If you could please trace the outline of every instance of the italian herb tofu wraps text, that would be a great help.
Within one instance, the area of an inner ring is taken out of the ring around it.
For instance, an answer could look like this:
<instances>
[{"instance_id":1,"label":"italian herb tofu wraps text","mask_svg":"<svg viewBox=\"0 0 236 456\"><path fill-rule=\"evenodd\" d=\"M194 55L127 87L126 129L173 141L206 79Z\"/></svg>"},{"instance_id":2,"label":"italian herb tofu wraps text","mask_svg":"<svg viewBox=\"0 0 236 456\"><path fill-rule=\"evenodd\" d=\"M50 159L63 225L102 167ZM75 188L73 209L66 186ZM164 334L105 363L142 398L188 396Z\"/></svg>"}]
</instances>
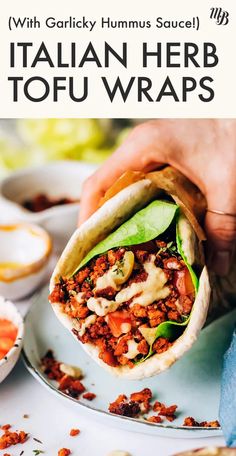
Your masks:
<instances>
[{"instance_id":1,"label":"italian herb tofu wraps text","mask_svg":"<svg viewBox=\"0 0 236 456\"><path fill-rule=\"evenodd\" d=\"M191 346L205 320L209 301L210 289L207 272L202 262L201 248L193 226L185 215L191 209L184 206L178 198L166 191L161 191L156 182L146 177L128 185L105 203L74 235L65 250L54 272L51 282L50 302L59 318L94 359L115 374L130 378L141 378L156 374L167 368ZM160 177L166 170L155 173ZM191 220L197 221L191 212Z\"/></svg>"}]
</instances>

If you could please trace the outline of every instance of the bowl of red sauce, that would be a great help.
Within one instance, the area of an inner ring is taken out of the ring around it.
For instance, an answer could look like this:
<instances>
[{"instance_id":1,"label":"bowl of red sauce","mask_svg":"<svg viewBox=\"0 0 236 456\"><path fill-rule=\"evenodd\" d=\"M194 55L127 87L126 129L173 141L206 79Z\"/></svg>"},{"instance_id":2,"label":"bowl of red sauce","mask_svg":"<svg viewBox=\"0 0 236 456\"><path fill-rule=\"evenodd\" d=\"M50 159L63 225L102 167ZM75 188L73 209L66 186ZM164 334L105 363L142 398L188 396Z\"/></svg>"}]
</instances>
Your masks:
<instances>
[{"instance_id":1,"label":"bowl of red sauce","mask_svg":"<svg viewBox=\"0 0 236 456\"><path fill-rule=\"evenodd\" d=\"M69 160L49 163L38 167L24 169L11 174L4 179L0 184L0 223L7 225L17 223L31 223L39 225L49 233L54 242L54 247L58 252L62 250L77 226L82 188L84 181L95 171L96 167L87 163Z\"/></svg>"},{"instance_id":2,"label":"bowl of red sauce","mask_svg":"<svg viewBox=\"0 0 236 456\"><path fill-rule=\"evenodd\" d=\"M0 383L6 378L11 371L15 365L20 355L22 347L24 332L24 325L22 317L16 307L13 303L0 296Z\"/></svg>"}]
</instances>

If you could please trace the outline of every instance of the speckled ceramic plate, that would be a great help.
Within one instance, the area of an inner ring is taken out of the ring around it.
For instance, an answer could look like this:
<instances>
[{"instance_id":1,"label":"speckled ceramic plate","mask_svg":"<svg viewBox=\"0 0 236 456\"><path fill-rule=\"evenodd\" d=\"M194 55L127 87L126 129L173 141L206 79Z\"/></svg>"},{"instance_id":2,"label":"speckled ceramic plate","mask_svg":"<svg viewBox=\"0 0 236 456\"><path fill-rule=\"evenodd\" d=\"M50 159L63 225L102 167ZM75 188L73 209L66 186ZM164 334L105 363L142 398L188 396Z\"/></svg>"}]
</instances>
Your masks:
<instances>
[{"instance_id":1,"label":"speckled ceramic plate","mask_svg":"<svg viewBox=\"0 0 236 456\"><path fill-rule=\"evenodd\" d=\"M217 419L219 402L220 380L220 374L223 354L229 343L229 339L236 319L236 311L216 321L203 330L198 341L188 353L167 371L155 377L141 381L120 380L112 376L96 364L84 351L76 341L58 321L47 300L48 290L44 289L42 293L38 295L26 318L25 325L26 333L24 343L23 355L27 368L34 377L50 391L67 401L69 405L77 407L81 413L90 414L91 418L96 419L109 425L132 431L142 432L148 434L183 438L212 437L220 434L222 430L215 428L187 428L182 426L184 417L191 416L200 421ZM126 394L143 389L145 387L150 387L154 394L156 399L169 405L178 404L178 411L177 419L170 424L167 420L162 424L153 424L140 420L108 414L108 406L121 392ZM39 368L40 359L50 347L58 360L81 367L85 375L83 382L89 391L96 393L97 397L92 403L82 399L78 401L69 397L58 391L53 383L46 378Z\"/></svg>"}]
</instances>

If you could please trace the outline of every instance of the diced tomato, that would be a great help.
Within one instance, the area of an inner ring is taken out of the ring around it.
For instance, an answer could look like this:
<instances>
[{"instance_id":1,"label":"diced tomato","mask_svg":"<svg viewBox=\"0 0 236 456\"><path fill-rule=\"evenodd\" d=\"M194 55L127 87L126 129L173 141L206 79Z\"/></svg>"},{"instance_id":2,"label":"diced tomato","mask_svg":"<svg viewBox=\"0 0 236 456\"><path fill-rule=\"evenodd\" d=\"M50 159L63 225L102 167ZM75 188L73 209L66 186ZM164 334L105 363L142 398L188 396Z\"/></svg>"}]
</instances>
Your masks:
<instances>
[{"instance_id":1,"label":"diced tomato","mask_svg":"<svg viewBox=\"0 0 236 456\"><path fill-rule=\"evenodd\" d=\"M3 337L8 337L15 341L17 334L18 331L16 327L11 321L4 319L0 319L0 338Z\"/></svg>"},{"instance_id":2,"label":"diced tomato","mask_svg":"<svg viewBox=\"0 0 236 456\"><path fill-rule=\"evenodd\" d=\"M178 271L174 271L174 278L173 282L178 291L181 296L189 296L194 295L195 291L194 286L189 270L186 268L183 269Z\"/></svg>"},{"instance_id":3,"label":"diced tomato","mask_svg":"<svg viewBox=\"0 0 236 456\"><path fill-rule=\"evenodd\" d=\"M113 336L118 337L124 332L121 326L125 323L131 324L131 320L130 316L128 312L123 310L124 311L116 311L108 314L108 326L109 326Z\"/></svg>"},{"instance_id":4,"label":"diced tomato","mask_svg":"<svg viewBox=\"0 0 236 456\"><path fill-rule=\"evenodd\" d=\"M7 337L1 337L0 340L0 351L5 352L5 354L11 349L14 344L14 342L11 338Z\"/></svg>"},{"instance_id":5,"label":"diced tomato","mask_svg":"<svg viewBox=\"0 0 236 456\"><path fill-rule=\"evenodd\" d=\"M4 358L6 354L5 351L0 350L0 360Z\"/></svg>"},{"instance_id":6,"label":"diced tomato","mask_svg":"<svg viewBox=\"0 0 236 456\"><path fill-rule=\"evenodd\" d=\"M17 333L18 331L14 324L10 321L5 319L0 319L0 359L1 359L7 354L14 344L14 342L16 339Z\"/></svg>"}]
</instances>

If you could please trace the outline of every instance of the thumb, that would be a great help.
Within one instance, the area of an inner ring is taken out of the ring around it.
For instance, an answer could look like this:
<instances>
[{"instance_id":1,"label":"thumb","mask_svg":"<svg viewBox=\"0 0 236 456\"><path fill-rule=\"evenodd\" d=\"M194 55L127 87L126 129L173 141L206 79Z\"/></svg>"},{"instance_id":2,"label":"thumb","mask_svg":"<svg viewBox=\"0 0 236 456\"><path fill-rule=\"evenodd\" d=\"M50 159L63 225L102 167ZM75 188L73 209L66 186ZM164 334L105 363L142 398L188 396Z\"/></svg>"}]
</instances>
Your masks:
<instances>
[{"instance_id":1,"label":"thumb","mask_svg":"<svg viewBox=\"0 0 236 456\"><path fill-rule=\"evenodd\" d=\"M208 260L209 266L217 275L224 276L228 274L233 257L236 241L236 201L234 195L230 193L231 191L229 183L227 189L222 186L218 185L216 190L208 193L207 197L208 209L205 220L205 225L208 241ZM223 212L221 215L210 211L215 210Z\"/></svg>"}]
</instances>

